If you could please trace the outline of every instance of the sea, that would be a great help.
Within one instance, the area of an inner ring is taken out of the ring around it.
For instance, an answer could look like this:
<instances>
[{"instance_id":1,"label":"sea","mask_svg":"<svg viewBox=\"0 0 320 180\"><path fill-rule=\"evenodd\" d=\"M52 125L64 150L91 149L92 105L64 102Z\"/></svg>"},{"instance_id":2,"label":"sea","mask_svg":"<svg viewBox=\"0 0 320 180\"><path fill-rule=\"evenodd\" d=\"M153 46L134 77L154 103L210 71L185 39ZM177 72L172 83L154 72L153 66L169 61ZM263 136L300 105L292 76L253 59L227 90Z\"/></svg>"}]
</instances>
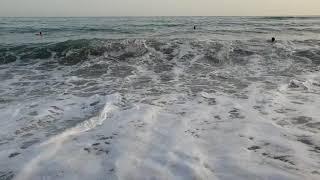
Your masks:
<instances>
[{"instance_id":1,"label":"sea","mask_svg":"<svg viewBox=\"0 0 320 180\"><path fill-rule=\"evenodd\" d=\"M188 180L320 180L320 16L304 17L118 17L0 18L0 180Z\"/></svg>"}]
</instances>

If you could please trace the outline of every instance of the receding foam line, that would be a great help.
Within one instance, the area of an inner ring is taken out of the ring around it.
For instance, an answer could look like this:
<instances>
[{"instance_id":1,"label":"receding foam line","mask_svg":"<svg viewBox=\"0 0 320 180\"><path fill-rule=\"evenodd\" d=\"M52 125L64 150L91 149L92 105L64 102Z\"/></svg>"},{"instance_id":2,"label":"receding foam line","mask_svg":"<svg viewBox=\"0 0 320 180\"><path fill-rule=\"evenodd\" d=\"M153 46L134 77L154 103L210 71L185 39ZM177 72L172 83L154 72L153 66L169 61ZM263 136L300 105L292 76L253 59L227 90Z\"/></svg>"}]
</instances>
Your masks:
<instances>
[{"instance_id":1,"label":"receding foam line","mask_svg":"<svg viewBox=\"0 0 320 180\"><path fill-rule=\"evenodd\" d=\"M90 130L102 124L104 121L112 116L112 112L114 112L117 108L114 104L119 101L120 97L117 93L117 95L108 96L112 98L107 98L107 102L108 101L99 116L93 117L88 120L83 122L79 124L75 127L69 129L58 135L51 138L47 141L41 144L40 147L41 147L45 148L42 152L28 163L25 166L22 170L15 178L15 180L25 180L32 179L32 175L39 169L40 164L42 161L46 161L53 157L60 149L65 141L69 139L70 136L74 136L79 134Z\"/></svg>"}]
</instances>

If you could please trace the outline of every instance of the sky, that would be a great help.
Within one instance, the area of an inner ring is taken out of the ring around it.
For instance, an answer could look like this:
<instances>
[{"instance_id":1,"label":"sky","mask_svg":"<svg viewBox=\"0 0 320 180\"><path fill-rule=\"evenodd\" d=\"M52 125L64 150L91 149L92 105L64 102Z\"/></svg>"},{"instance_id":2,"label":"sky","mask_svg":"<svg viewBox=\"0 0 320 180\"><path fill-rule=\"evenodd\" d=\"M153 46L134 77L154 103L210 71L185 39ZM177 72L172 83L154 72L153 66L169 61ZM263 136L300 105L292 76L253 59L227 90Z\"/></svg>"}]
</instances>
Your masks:
<instances>
[{"instance_id":1,"label":"sky","mask_svg":"<svg viewBox=\"0 0 320 180\"><path fill-rule=\"evenodd\" d=\"M53 17L58 16L275 16L298 15L320 15L320 0L0 0L0 15L5 17L16 16L20 17L29 16Z\"/></svg>"}]
</instances>

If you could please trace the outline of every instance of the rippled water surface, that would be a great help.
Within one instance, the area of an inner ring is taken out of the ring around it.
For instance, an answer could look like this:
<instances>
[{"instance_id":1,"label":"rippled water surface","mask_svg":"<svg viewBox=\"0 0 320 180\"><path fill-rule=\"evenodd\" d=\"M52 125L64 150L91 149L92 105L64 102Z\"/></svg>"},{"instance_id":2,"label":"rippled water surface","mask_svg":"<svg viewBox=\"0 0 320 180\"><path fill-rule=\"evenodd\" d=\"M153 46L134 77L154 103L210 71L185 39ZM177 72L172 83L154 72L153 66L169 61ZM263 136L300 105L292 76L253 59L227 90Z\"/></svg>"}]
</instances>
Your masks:
<instances>
[{"instance_id":1,"label":"rippled water surface","mask_svg":"<svg viewBox=\"0 0 320 180\"><path fill-rule=\"evenodd\" d=\"M318 17L135 17L104 18L0 18L0 179L34 180L47 179L98 179L118 180L164 179L271 180L320 179L320 21ZM270 43L271 37L276 37L276 43ZM34 34L44 32L42 37Z\"/></svg>"}]
</instances>

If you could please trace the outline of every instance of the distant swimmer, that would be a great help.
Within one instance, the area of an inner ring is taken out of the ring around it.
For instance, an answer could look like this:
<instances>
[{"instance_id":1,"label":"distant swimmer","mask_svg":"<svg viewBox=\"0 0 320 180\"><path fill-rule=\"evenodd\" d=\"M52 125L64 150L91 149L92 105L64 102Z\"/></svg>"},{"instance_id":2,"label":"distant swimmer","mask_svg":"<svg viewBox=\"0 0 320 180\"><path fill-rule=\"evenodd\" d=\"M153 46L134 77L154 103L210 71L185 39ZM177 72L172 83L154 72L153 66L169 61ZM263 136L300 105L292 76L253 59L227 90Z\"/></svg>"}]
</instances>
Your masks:
<instances>
[{"instance_id":1,"label":"distant swimmer","mask_svg":"<svg viewBox=\"0 0 320 180\"><path fill-rule=\"evenodd\" d=\"M272 37L271 41L274 42L275 42L276 38L275 40L275 37Z\"/></svg>"},{"instance_id":2,"label":"distant swimmer","mask_svg":"<svg viewBox=\"0 0 320 180\"><path fill-rule=\"evenodd\" d=\"M43 36L43 34L40 30L40 32L35 35L42 36Z\"/></svg>"},{"instance_id":3,"label":"distant swimmer","mask_svg":"<svg viewBox=\"0 0 320 180\"><path fill-rule=\"evenodd\" d=\"M196 30L196 26L194 26L194 30Z\"/></svg>"}]
</instances>

